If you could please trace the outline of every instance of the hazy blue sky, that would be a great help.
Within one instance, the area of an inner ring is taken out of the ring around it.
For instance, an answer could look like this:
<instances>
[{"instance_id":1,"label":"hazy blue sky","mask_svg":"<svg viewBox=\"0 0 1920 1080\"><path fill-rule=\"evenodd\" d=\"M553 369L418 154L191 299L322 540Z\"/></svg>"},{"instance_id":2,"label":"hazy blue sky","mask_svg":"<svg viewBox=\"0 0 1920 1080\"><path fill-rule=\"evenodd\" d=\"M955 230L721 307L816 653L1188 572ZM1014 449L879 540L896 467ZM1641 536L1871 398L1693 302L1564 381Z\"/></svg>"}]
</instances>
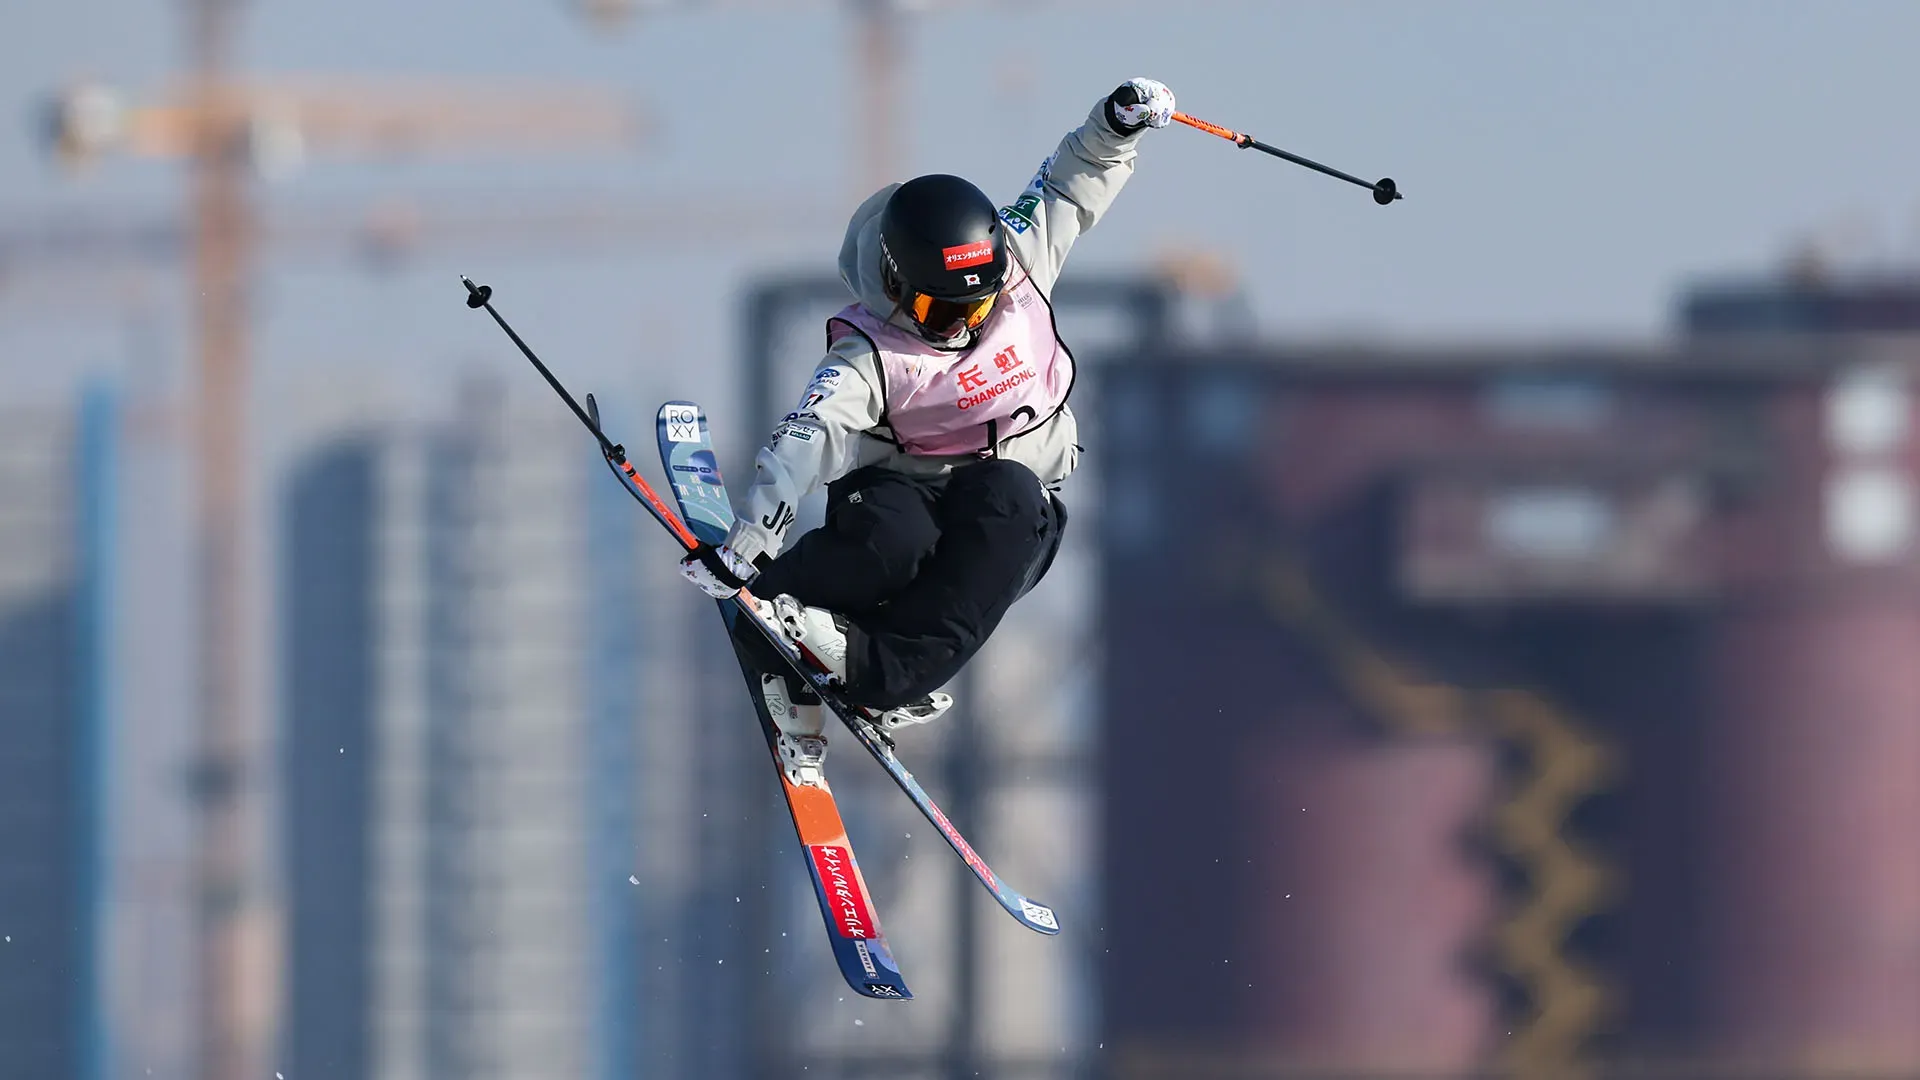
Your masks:
<instances>
[{"instance_id":1,"label":"hazy blue sky","mask_svg":"<svg viewBox=\"0 0 1920 1080\"><path fill-rule=\"evenodd\" d=\"M1168 81L1183 108L1365 176L1396 176L1408 199L1382 210L1358 190L1179 127L1151 135L1135 179L1107 222L1078 251L1082 266L1120 267L1172 246L1218 252L1240 270L1265 333L1284 336L1487 337L1660 333L1677 287L1696 274L1766 269L1799 231L1863 213L1886 245L1920 249L1920 147L1911 136L1920 3L1613 2L1061 3L950 5L912 22L902 171L958 170L1009 196L1095 98L1134 73ZM659 136L632 153L543 163L448 163L407 167L320 164L263 195L281 209L393 199L450 200L506 192L539 206L585 194L680 206L711 238L613 258L528 260L509 244L424 254L389 274L284 256L270 262L258 299L265 380L383 370L434 377L467 358L500 358L492 330L460 308L456 274L467 271L500 285L504 306L577 371L675 370L685 393L716 392L696 371L734 350L729 314L736 283L756 266L828 268L859 186L851 20L826 2L779 14L685 4L603 36L558 0L345 0L324 4L250 0L241 59L254 72L558 78L609 86L658 110ZM178 203L176 166L115 160L77 182L48 167L24 123L35 94L83 72L153 91L180 60L178 1L21 0L0 37L0 97L21 121L0 139L0 221L22 221L43 207L119 204L162 214ZM132 342L178 363L178 333L128 334L120 301L88 298L91 278L75 282L59 305L0 302L0 388L43 383L77 367L123 364ZM831 207L771 236L729 224L728 207L801 201ZM161 328L178 327L167 303L154 304Z\"/></svg>"}]
</instances>

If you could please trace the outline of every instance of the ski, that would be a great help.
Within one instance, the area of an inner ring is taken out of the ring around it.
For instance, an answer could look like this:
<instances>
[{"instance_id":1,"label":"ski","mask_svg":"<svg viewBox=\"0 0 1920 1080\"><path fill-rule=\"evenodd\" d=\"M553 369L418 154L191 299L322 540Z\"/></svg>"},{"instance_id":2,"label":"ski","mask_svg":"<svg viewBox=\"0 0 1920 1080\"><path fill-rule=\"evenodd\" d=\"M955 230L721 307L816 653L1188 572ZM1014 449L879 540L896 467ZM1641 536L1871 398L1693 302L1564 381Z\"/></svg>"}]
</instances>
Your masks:
<instances>
[{"instance_id":1,"label":"ski","mask_svg":"<svg viewBox=\"0 0 1920 1080\"><path fill-rule=\"evenodd\" d=\"M779 728L771 718L767 696L757 692L752 696L786 793L795 828L804 848L836 961L851 988L867 997L902 1000L912 997L882 935L863 879L859 875L837 806L816 764L810 768L803 754L783 761ZM594 395L586 395L584 409L490 303L492 288L462 276L469 309L484 309L595 438L609 467L631 496L689 552L697 547L701 538L665 503L628 460L624 446L611 441L603 431ZM734 610L734 617L746 610L737 603L725 603L721 608ZM776 701L784 715L792 714L792 703ZM705 530L711 524L695 519Z\"/></svg>"},{"instance_id":2,"label":"ski","mask_svg":"<svg viewBox=\"0 0 1920 1080\"><path fill-rule=\"evenodd\" d=\"M736 651L805 858L827 928L829 941L843 976L855 991L870 997L902 999L912 998L878 921L869 890L861 874L834 797L819 763L825 737L793 734L783 728L798 718L792 703L786 699L786 679L757 670ZM682 405L662 407L657 420L659 449L684 523L697 539L720 543L731 523L731 511L706 431L704 417ZM728 600L716 602L730 637L743 609Z\"/></svg>"},{"instance_id":3,"label":"ski","mask_svg":"<svg viewBox=\"0 0 1920 1080\"><path fill-rule=\"evenodd\" d=\"M1043 934L1056 935L1061 931L1055 911L1012 888L991 869L896 756L892 745L858 708L841 699L824 674L803 659L778 631L759 617L743 600L724 602L721 607L732 629L733 619L747 617L776 648L796 673L807 680L844 725L901 788L999 904L1022 925ZM703 410L695 403L675 400L660 407L656 423L661 458L683 517L700 538L716 544L731 528L734 516L711 443Z\"/></svg>"}]
</instances>

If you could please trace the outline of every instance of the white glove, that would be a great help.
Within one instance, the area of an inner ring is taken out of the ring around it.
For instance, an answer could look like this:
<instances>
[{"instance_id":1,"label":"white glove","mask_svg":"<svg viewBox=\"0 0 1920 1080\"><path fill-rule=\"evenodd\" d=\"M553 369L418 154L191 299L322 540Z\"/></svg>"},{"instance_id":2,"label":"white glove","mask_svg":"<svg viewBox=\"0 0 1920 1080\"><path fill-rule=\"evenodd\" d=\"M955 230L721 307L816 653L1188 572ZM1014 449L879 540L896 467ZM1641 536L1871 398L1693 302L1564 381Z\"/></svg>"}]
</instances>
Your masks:
<instances>
[{"instance_id":1,"label":"white glove","mask_svg":"<svg viewBox=\"0 0 1920 1080\"><path fill-rule=\"evenodd\" d=\"M756 575L756 570L747 560L736 554L724 543L718 547L703 543L680 562L682 575L715 600L731 598Z\"/></svg>"},{"instance_id":2,"label":"white glove","mask_svg":"<svg viewBox=\"0 0 1920 1080\"><path fill-rule=\"evenodd\" d=\"M1145 127L1162 128L1170 125L1175 107L1175 99L1171 90L1161 82L1147 78L1134 78L1119 86L1108 98L1109 118L1116 130L1123 134L1129 134Z\"/></svg>"}]
</instances>

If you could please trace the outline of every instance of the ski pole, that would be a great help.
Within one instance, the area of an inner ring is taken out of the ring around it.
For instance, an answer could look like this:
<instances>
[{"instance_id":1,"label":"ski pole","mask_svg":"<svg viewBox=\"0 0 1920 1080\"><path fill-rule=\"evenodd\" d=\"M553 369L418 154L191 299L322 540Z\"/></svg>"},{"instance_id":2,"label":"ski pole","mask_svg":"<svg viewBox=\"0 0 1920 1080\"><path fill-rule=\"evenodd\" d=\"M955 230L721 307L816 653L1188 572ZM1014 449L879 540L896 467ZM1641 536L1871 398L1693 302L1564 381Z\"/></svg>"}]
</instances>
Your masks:
<instances>
[{"instance_id":1,"label":"ski pole","mask_svg":"<svg viewBox=\"0 0 1920 1080\"><path fill-rule=\"evenodd\" d=\"M626 458L624 447L607 438L598 422L598 409L591 394L587 395L587 408L583 409L547 367L491 305L491 286L477 284L463 275L460 279L468 291L467 306L473 309L485 309L488 313L594 436L608 462L629 482L629 491L690 551L699 547L699 541L679 518L660 498Z\"/></svg>"},{"instance_id":2,"label":"ski pole","mask_svg":"<svg viewBox=\"0 0 1920 1080\"><path fill-rule=\"evenodd\" d=\"M1176 111L1171 116L1175 120L1230 141L1243 148L1252 148L1371 190L1375 203L1385 206L1402 197L1392 178L1383 178L1376 182L1370 182L1259 141L1252 136Z\"/></svg>"}]
</instances>

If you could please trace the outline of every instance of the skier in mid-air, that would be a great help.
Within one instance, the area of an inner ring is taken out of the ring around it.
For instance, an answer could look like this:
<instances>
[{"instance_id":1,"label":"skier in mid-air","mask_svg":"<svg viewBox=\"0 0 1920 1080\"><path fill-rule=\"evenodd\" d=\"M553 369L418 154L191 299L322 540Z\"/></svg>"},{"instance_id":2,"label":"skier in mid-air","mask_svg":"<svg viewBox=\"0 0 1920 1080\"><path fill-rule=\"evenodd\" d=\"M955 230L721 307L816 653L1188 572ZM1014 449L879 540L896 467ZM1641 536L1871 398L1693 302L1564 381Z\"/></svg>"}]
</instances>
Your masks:
<instances>
[{"instance_id":1,"label":"skier in mid-air","mask_svg":"<svg viewBox=\"0 0 1920 1080\"><path fill-rule=\"evenodd\" d=\"M827 321L828 347L798 402L759 452L744 510L721 545L703 544L682 561L682 573L713 598L726 599L745 587L802 653L836 679L847 702L865 709L884 731L937 718L952 702L938 690L977 652L1015 601L1036 585L1054 560L1068 515L1057 494L1082 451L1068 402L1075 362L1057 333L1048 297L1075 240L1099 221L1131 174L1141 133L1171 122L1174 94L1158 81L1135 77L1098 102L1084 123L1065 136L1016 200L1001 208L962 177L931 174L881 189L857 208L838 257L841 276L856 300ZM781 550L801 499L825 484L829 498L825 522ZM803 686L793 685L785 702L819 700ZM771 702L780 679L762 678ZM762 670L784 670L775 657Z\"/></svg>"}]
</instances>

